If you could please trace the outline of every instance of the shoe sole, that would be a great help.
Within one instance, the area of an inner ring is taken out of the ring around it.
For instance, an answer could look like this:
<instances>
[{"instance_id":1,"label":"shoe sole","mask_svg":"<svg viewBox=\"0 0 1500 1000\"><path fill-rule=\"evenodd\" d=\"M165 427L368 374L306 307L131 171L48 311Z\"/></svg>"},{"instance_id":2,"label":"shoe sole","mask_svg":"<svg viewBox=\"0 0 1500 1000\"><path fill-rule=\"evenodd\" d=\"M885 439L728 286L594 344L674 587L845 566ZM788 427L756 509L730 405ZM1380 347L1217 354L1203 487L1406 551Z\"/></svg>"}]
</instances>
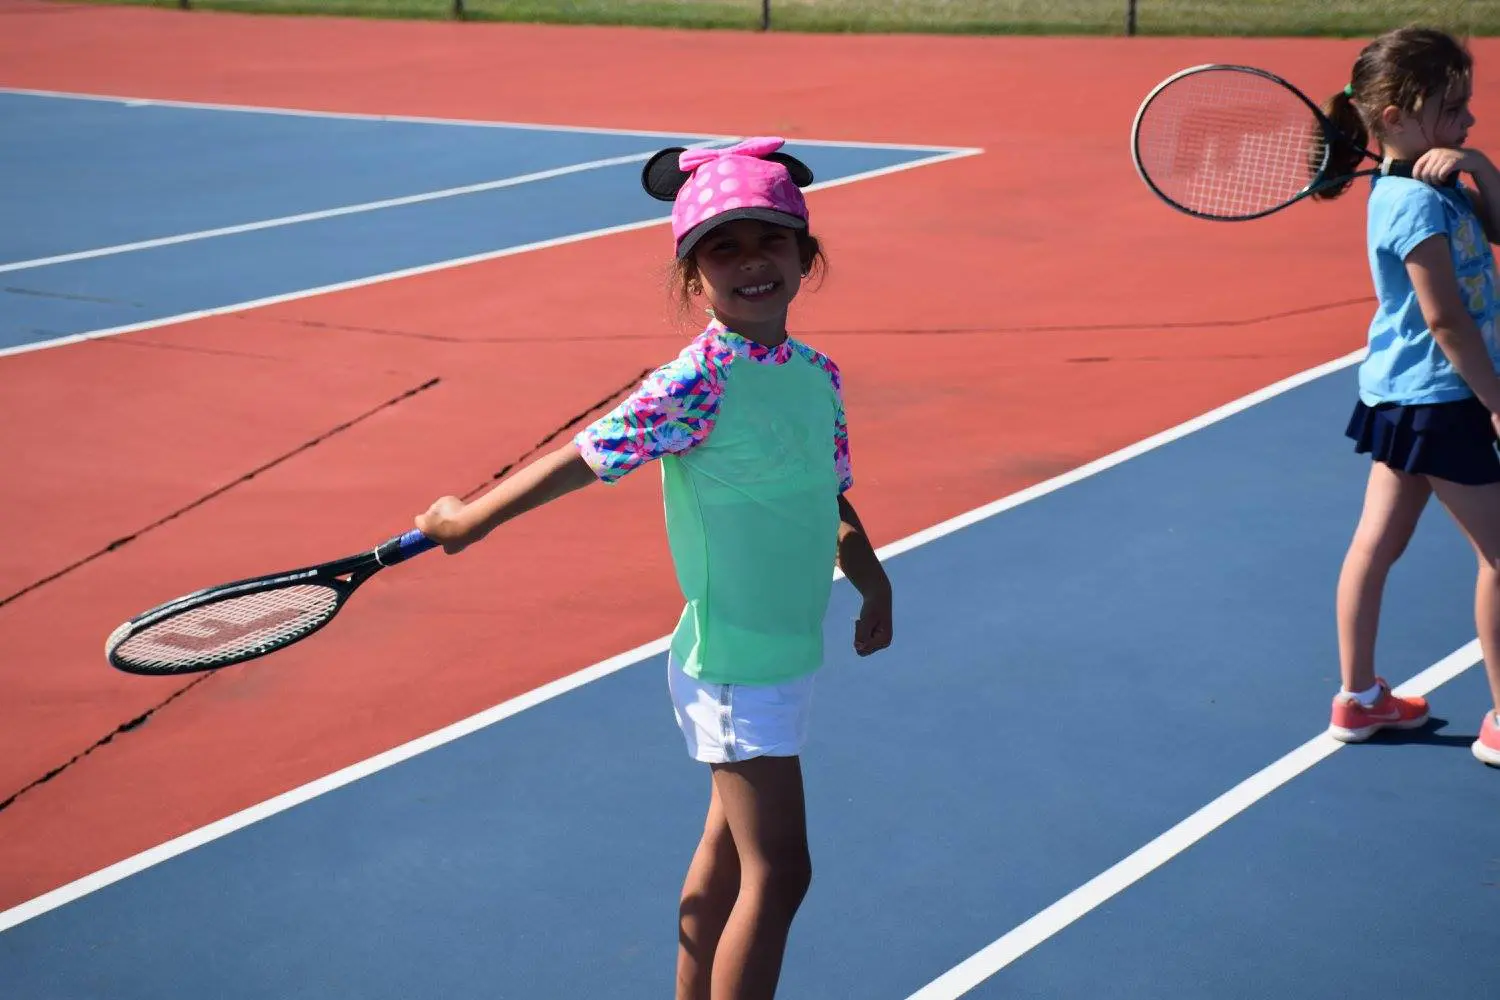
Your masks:
<instances>
[{"instance_id":1,"label":"shoe sole","mask_svg":"<svg viewBox=\"0 0 1500 1000\"><path fill-rule=\"evenodd\" d=\"M1477 739L1471 747L1474 756L1483 763L1496 767L1500 767L1500 750L1488 746Z\"/></svg>"},{"instance_id":2,"label":"shoe sole","mask_svg":"<svg viewBox=\"0 0 1500 1000\"><path fill-rule=\"evenodd\" d=\"M1379 723L1369 726L1352 729L1331 725L1327 733L1336 740L1347 743L1363 742L1384 729L1406 730L1419 728L1428 722L1428 713L1420 717L1401 721ZM1496 765L1500 767L1500 755L1497 755ZM1477 748L1474 754L1478 755Z\"/></svg>"}]
</instances>

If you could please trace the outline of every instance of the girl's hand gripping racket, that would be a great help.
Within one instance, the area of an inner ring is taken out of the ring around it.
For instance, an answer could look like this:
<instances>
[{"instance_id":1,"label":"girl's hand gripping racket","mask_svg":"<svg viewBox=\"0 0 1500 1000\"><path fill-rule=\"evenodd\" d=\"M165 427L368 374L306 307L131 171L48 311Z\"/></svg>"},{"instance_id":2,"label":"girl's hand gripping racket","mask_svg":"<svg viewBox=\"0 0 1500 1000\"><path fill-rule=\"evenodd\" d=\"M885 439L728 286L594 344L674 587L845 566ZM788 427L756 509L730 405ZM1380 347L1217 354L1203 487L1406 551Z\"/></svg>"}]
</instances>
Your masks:
<instances>
[{"instance_id":1,"label":"girl's hand gripping racket","mask_svg":"<svg viewBox=\"0 0 1500 1000\"><path fill-rule=\"evenodd\" d=\"M118 627L107 639L105 650L111 666L126 672L145 675L173 675L213 670L266 655L310 636L329 622L359 586L380 570L433 548L437 544L414 529L363 553L302 569L226 583L180 597L141 614Z\"/></svg>"},{"instance_id":2,"label":"girl's hand gripping racket","mask_svg":"<svg viewBox=\"0 0 1500 1000\"><path fill-rule=\"evenodd\" d=\"M1411 162L1387 162L1344 134L1317 105L1287 81L1265 70L1240 65L1210 64L1182 70L1158 84L1142 102L1132 126L1132 154L1137 171L1149 188L1174 208L1202 219L1240 221L1264 217L1325 189L1371 174L1411 176ZM1378 165L1350 173L1337 173L1330 164L1333 149L1354 150Z\"/></svg>"}]
</instances>

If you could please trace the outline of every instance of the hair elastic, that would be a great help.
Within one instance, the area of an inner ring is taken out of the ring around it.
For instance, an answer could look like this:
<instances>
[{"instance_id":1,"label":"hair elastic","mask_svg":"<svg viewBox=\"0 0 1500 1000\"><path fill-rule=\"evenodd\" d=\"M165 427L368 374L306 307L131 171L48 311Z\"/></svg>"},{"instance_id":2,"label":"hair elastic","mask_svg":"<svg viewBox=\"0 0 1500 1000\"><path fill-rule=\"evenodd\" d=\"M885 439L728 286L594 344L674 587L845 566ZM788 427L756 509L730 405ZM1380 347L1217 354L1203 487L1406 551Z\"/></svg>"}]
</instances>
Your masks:
<instances>
[{"instance_id":1,"label":"hair elastic","mask_svg":"<svg viewBox=\"0 0 1500 1000\"><path fill-rule=\"evenodd\" d=\"M1349 83L1343 88L1343 92L1346 96L1353 97L1354 91L1353 84Z\"/></svg>"}]
</instances>

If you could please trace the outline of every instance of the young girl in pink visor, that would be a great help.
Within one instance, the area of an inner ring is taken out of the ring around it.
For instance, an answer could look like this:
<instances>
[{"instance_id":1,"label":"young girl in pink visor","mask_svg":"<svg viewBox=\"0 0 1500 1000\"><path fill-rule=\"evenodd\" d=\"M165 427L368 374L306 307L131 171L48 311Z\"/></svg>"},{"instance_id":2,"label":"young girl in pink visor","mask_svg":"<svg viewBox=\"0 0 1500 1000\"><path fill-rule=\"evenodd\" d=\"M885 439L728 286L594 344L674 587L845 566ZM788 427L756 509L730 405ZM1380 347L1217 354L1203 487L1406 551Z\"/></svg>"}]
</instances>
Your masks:
<instances>
[{"instance_id":1,"label":"young girl in pink visor","mask_svg":"<svg viewBox=\"0 0 1500 1000\"><path fill-rule=\"evenodd\" d=\"M665 149L647 162L642 181L651 196L671 202L678 290L684 301L703 299L710 319L705 329L673 360L655 371L630 397L557 450L524 468L471 504L445 496L415 520L418 528L454 554L515 516L597 481L612 483L653 460L660 459L668 539L685 605L672 636L667 668L670 697L688 752L711 769L711 791L704 832L688 870L680 901L677 1000L757 1000L774 996L790 926L811 880L800 757L808 732L814 678L823 661L823 625L836 564L864 598L852 639L857 655L868 655L891 643L892 589L848 495L852 478L839 370L831 359L787 334L787 313L804 279L825 262L800 187L812 182L811 170L781 150L781 138L754 138L725 149Z\"/></svg>"}]
</instances>

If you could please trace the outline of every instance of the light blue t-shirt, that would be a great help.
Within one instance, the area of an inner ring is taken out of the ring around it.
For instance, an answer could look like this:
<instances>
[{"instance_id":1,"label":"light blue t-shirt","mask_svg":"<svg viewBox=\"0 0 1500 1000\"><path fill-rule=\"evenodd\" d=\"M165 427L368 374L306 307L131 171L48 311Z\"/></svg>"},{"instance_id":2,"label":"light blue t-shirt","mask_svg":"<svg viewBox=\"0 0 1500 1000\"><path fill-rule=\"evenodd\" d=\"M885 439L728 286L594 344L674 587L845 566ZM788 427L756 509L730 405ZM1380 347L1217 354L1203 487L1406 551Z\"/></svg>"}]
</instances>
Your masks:
<instances>
[{"instance_id":1,"label":"light blue t-shirt","mask_svg":"<svg viewBox=\"0 0 1500 1000\"><path fill-rule=\"evenodd\" d=\"M1368 204L1367 229L1368 255L1379 303L1369 329L1369 352L1359 371L1360 398L1368 405L1391 403L1409 405L1451 402L1473 395L1428 330L1404 260L1418 244L1435 235L1447 236L1464 302L1483 335L1493 362L1500 364L1500 350L1495 329L1497 312L1493 253L1468 195L1458 186L1438 188L1410 178L1375 176Z\"/></svg>"}]
</instances>

